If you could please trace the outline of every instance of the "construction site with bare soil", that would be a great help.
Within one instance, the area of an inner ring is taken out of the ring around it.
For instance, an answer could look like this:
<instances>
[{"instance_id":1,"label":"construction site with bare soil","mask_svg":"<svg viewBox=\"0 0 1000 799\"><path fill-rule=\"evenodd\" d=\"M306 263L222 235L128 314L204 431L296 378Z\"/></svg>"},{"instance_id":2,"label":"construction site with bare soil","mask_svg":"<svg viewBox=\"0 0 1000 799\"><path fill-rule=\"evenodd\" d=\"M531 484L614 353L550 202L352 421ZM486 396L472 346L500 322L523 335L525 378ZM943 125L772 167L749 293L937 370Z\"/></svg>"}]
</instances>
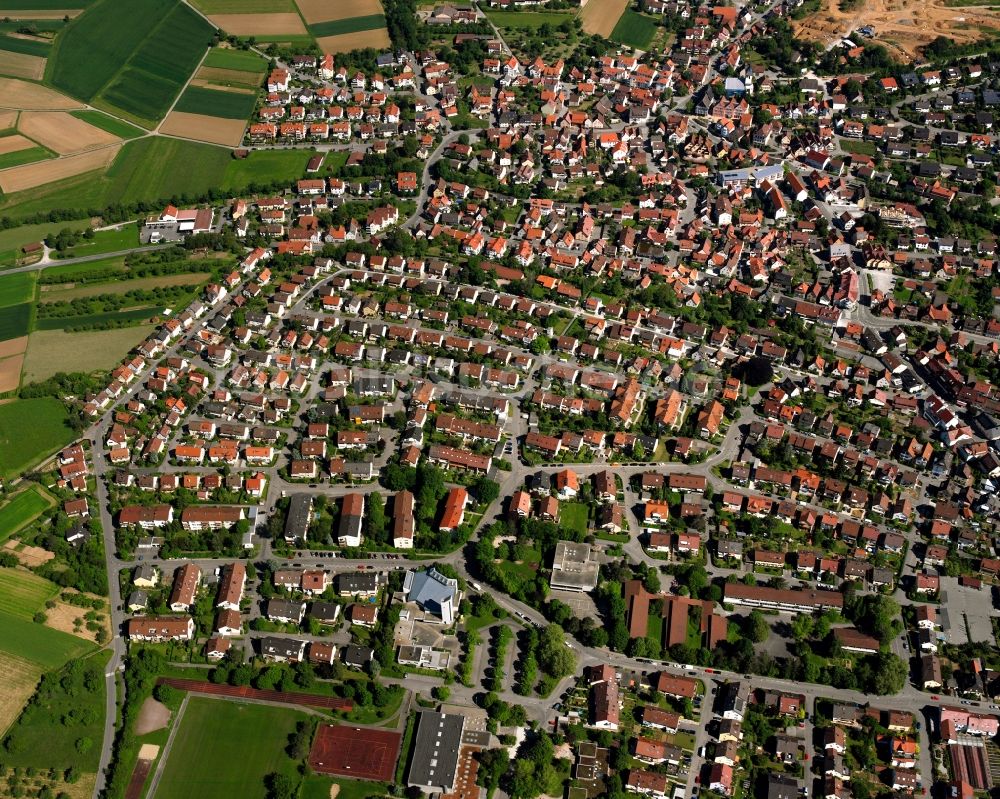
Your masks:
<instances>
[{"instance_id":1,"label":"construction site with bare soil","mask_svg":"<svg viewBox=\"0 0 1000 799\"><path fill-rule=\"evenodd\" d=\"M896 59L911 61L920 58L922 48L939 36L945 36L960 44L967 44L978 40L987 32L1000 30L1000 8L988 5L949 5L943 0L864 0L855 7L842 10L843 0L821 0L821 9L793 24L797 37L820 42L827 47L851 33L865 27L870 28L873 34L872 40L885 46Z\"/></svg>"}]
</instances>

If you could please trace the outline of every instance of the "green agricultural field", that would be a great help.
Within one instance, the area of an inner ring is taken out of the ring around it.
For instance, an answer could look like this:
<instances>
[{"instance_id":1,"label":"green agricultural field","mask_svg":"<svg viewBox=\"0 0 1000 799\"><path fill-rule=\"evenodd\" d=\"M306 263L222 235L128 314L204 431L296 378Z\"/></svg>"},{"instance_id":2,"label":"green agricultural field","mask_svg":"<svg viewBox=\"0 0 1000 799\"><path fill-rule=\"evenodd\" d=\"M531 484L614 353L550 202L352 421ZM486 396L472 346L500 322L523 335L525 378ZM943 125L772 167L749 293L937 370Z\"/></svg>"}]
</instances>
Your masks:
<instances>
[{"instance_id":1,"label":"green agricultural field","mask_svg":"<svg viewBox=\"0 0 1000 799\"><path fill-rule=\"evenodd\" d=\"M304 176L308 160L317 153L313 150L293 149L295 150L260 150L251 152L247 159L229 159L221 185L223 191L235 193L253 184L269 184L277 182L289 182ZM337 155L331 152L330 156Z\"/></svg>"},{"instance_id":2,"label":"green agricultural field","mask_svg":"<svg viewBox=\"0 0 1000 799\"><path fill-rule=\"evenodd\" d=\"M69 25L51 52L49 76L55 86L88 101L98 99L140 122L151 124L163 116L209 46L213 32L212 26L192 9L176 0L131 0L128 14L122 14L120 6L112 0L100 1Z\"/></svg>"},{"instance_id":3,"label":"green agricultural field","mask_svg":"<svg viewBox=\"0 0 1000 799\"><path fill-rule=\"evenodd\" d=\"M0 307L4 307L29 302L34 298L35 278L35 272L24 272L0 277Z\"/></svg>"},{"instance_id":4,"label":"green agricultural field","mask_svg":"<svg viewBox=\"0 0 1000 799\"><path fill-rule=\"evenodd\" d=\"M69 663L62 670L44 676L33 699L4 741L5 764L25 768L65 770L72 767L79 772L92 773L97 771L103 733L105 690L104 670L111 652L101 652L87 658ZM57 632L38 625L33 625L46 632ZM74 639L85 645L83 639Z\"/></svg>"},{"instance_id":5,"label":"green agricultural field","mask_svg":"<svg viewBox=\"0 0 1000 799\"><path fill-rule=\"evenodd\" d=\"M253 111L256 103L256 98L254 94L250 94L216 90L204 87L190 86L184 92L175 107L176 111L196 114L200 114L229 119L246 120Z\"/></svg>"},{"instance_id":6,"label":"green agricultural field","mask_svg":"<svg viewBox=\"0 0 1000 799\"><path fill-rule=\"evenodd\" d=\"M30 330L32 303L28 302L6 307L0 315L0 341L18 338L27 334Z\"/></svg>"},{"instance_id":7,"label":"green agricultural field","mask_svg":"<svg viewBox=\"0 0 1000 799\"><path fill-rule=\"evenodd\" d=\"M70 332L59 330L46 331L36 330L30 334L22 372L22 385L45 380L60 372L80 372L109 371L120 363L132 348L153 332L155 325L132 326L109 330Z\"/></svg>"},{"instance_id":8,"label":"green agricultural field","mask_svg":"<svg viewBox=\"0 0 1000 799\"><path fill-rule=\"evenodd\" d=\"M57 232L62 229L80 230L90 226L90 220L85 219L56 223L47 223L19 226L0 231L0 270L5 266L13 266L19 248L27 244L42 241L48 233ZM25 192L21 194L28 194L31 192Z\"/></svg>"},{"instance_id":9,"label":"green agricultural field","mask_svg":"<svg viewBox=\"0 0 1000 799\"><path fill-rule=\"evenodd\" d=\"M69 443L76 436L68 424L68 415L64 404L55 398L17 399L0 407L0 476L9 478L22 473L41 460Z\"/></svg>"},{"instance_id":10,"label":"green agricultural field","mask_svg":"<svg viewBox=\"0 0 1000 799\"><path fill-rule=\"evenodd\" d=\"M652 18L627 8L618 21L609 38L613 41L624 44L642 50L648 49L657 31L657 26Z\"/></svg>"},{"instance_id":11,"label":"green agricultural field","mask_svg":"<svg viewBox=\"0 0 1000 799\"><path fill-rule=\"evenodd\" d=\"M61 18L56 19L38 19L30 20L30 25L39 33L56 33L66 26L66 22ZM17 20L7 17L0 17L0 31L7 33L12 33L17 32L24 27L25 23L23 20ZM0 14L2 14L2 9L0 9Z\"/></svg>"},{"instance_id":12,"label":"green agricultural field","mask_svg":"<svg viewBox=\"0 0 1000 799\"><path fill-rule=\"evenodd\" d=\"M84 100L91 100L108 84L136 51L145 39L158 29L159 25L176 6L179 0L130 0L128 13L122 13L121 5L113 0L100 0L82 14L71 21L53 49L49 62L48 77L54 86Z\"/></svg>"},{"instance_id":13,"label":"green agricultural field","mask_svg":"<svg viewBox=\"0 0 1000 799\"><path fill-rule=\"evenodd\" d=\"M385 27L386 20L383 14L374 14L343 19L320 22L308 26L309 31L317 38L364 31Z\"/></svg>"},{"instance_id":14,"label":"green agricultural field","mask_svg":"<svg viewBox=\"0 0 1000 799\"><path fill-rule=\"evenodd\" d=\"M17 38L9 36L0 36L0 49L11 52L44 57L48 57L51 47L51 43L46 41L42 41L35 39L29 39Z\"/></svg>"},{"instance_id":15,"label":"green agricultural field","mask_svg":"<svg viewBox=\"0 0 1000 799\"><path fill-rule=\"evenodd\" d=\"M87 7L93 0L0 0L0 11L17 10L49 10L78 9Z\"/></svg>"},{"instance_id":16,"label":"green agricultural field","mask_svg":"<svg viewBox=\"0 0 1000 799\"><path fill-rule=\"evenodd\" d=\"M0 613L6 613L30 621L36 613L44 609L45 602L56 595L60 589L56 584L23 568L0 568Z\"/></svg>"},{"instance_id":17,"label":"green agricultural field","mask_svg":"<svg viewBox=\"0 0 1000 799\"><path fill-rule=\"evenodd\" d=\"M126 144L106 173L110 182L106 197L116 197L123 203L163 200L182 195L201 195L218 186L226 168L233 159L229 152L221 148L166 138L157 137L141 139Z\"/></svg>"},{"instance_id":18,"label":"green agricultural field","mask_svg":"<svg viewBox=\"0 0 1000 799\"><path fill-rule=\"evenodd\" d=\"M251 51L217 48L211 49L203 62L204 67L264 73L268 68L268 62L264 59ZM241 0L237 0L241 6L248 5ZM273 9L272 4L267 0L269 10Z\"/></svg>"},{"instance_id":19,"label":"green agricultural field","mask_svg":"<svg viewBox=\"0 0 1000 799\"><path fill-rule=\"evenodd\" d=\"M111 311L77 316L57 317L41 319L36 322L35 329L40 331L61 330L89 330L111 323L118 325L123 325L146 322L162 313L166 306L159 305L136 308L124 311ZM177 307L184 307L189 300L171 304Z\"/></svg>"},{"instance_id":20,"label":"green agricultural field","mask_svg":"<svg viewBox=\"0 0 1000 799\"><path fill-rule=\"evenodd\" d=\"M145 134L144 130L98 111L89 110L71 111L72 116L82 120L93 126L126 140L136 138Z\"/></svg>"},{"instance_id":21,"label":"green agricultural field","mask_svg":"<svg viewBox=\"0 0 1000 799\"><path fill-rule=\"evenodd\" d=\"M572 19L574 15L569 12L523 12L501 11L487 11L486 16L498 27L513 29L536 29L547 23L553 26L557 26L568 20Z\"/></svg>"},{"instance_id":22,"label":"green agricultural field","mask_svg":"<svg viewBox=\"0 0 1000 799\"><path fill-rule=\"evenodd\" d=\"M79 243L60 252L53 254L55 258L67 258L103 254L125 250L139 246L139 231L137 226L129 224L119 228L95 231L94 236L89 239L82 239Z\"/></svg>"},{"instance_id":23,"label":"green agricultural field","mask_svg":"<svg viewBox=\"0 0 1000 799\"><path fill-rule=\"evenodd\" d=\"M36 486L32 485L27 489L20 492L0 507L0 542L4 541L36 518L53 504ZM14 611L0 604L0 610ZM4 593L0 582L0 598Z\"/></svg>"},{"instance_id":24,"label":"green agricultural field","mask_svg":"<svg viewBox=\"0 0 1000 799\"><path fill-rule=\"evenodd\" d=\"M51 158L52 154L47 149L40 146L36 146L0 155L0 169L4 169L45 160Z\"/></svg>"},{"instance_id":25,"label":"green agricultural field","mask_svg":"<svg viewBox=\"0 0 1000 799\"><path fill-rule=\"evenodd\" d=\"M0 612L0 628L5 632L0 638L0 650L36 663L47 670L56 668L72 659L78 658L93 648L93 643L78 637L58 631L32 621L27 621L7 613Z\"/></svg>"},{"instance_id":26,"label":"green agricultural field","mask_svg":"<svg viewBox=\"0 0 1000 799\"><path fill-rule=\"evenodd\" d=\"M124 255L77 264L68 264L46 267L41 273L40 283L51 284L63 282L80 282L96 280L110 280L117 274L127 272L124 262Z\"/></svg>"},{"instance_id":27,"label":"green agricultural field","mask_svg":"<svg viewBox=\"0 0 1000 799\"><path fill-rule=\"evenodd\" d=\"M288 182L304 176L306 164L315 151L301 149L254 151L246 159L236 159L224 148L163 137L154 136L127 142L106 173L94 172L61 181L36 189L3 196L0 200L0 213L18 219L55 209L84 211L96 214L110 204L139 202L156 203L206 196L211 189L236 194L252 186ZM61 223L44 226L46 230L68 226ZM0 257L3 253L3 233L0 231ZM14 254L12 249L8 259L13 262Z\"/></svg>"},{"instance_id":28,"label":"green agricultural field","mask_svg":"<svg viewBox=\"0 0 1000 799\"><path fill-rule=\"evenodd\" d=\"M297 721L309 719L306 714L287 708L244 704L204 697L190 696L154 799L188 799L192 796L217 796L265 799L264 777L273 771L294 775L295 764L283 751Z\"/></svg>"}]
</instances>

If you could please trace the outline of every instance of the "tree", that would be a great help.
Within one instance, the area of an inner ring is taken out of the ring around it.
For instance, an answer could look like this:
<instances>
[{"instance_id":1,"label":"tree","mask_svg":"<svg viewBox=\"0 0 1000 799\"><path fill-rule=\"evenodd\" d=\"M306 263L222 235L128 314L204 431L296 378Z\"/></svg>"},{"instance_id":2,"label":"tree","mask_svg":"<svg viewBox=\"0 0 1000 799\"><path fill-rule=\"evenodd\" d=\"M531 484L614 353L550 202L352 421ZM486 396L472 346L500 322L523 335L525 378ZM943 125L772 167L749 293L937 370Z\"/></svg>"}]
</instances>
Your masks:
<instances>
[{"instance_id":1,"label":"tree","mask_svg":"<svg viewBox=\"0 0 1000 799\"><path fill-rule=\"evenodd\" d=\"M268 799L293 799L297 795L298 787L289 775L274 772L265 776L265 783L267 790Z\"/></svg>"},{"instance_id":2,"label":"tree","mask_svg":"<svg viewBox=\"0 0 1000 799\"><path fill-rule=\"evenodd\" d=\"M473 494L475 495L480 503L489 504L498 498L500 493L500 484L484 475L477 478L472 487Z\"/></svg>"},{"instance_id":3,"label":"tree","mask_svg":"<svg viewBox=\"0 0 1000 799\"><path fill-rule=\"evenodd\" d=\"M550 624L541 631L537 650L539 664L544 671L555 678L559 678L572 674L575 669L575 658L572 651L567 645L564 630L558 625Z\"/></svg>"},{"instance_id":4,"label":"tree","mask_svg":"<svg viewBox=\"0 0 1000 799\"><path fill-rule=\"evenodd\" d=\"M758 356L749 359L741 368L740 373L744 382L748 385L754 387L758 387L767 383L771 382L774 376L774 371L770 359L762 356Z\"/></svg>"},{"instance_id":5,"label":"tree","mask_svg":"<svg viewBox=\"0 0 1000 799\"><path fill-rule=\"evenodd\" d=\"M767 620L761 612L753 609L747 618L746 631L747 637L754 643L762 643L767 639L770 633L770 627Z\"/></svg>"},{"instance_id":6,"label":"tree","mask_svg":"<svg viewBox=\"0 0 1000 799\"><path fill-rule=\"evenodd\" d=\"M369 494L367 519L368 527L368 533L371 539L378 543L385 543L385 535L387 529L384 500L382 496L379 492L373 492Z\"/></svg>"}]
</instances>

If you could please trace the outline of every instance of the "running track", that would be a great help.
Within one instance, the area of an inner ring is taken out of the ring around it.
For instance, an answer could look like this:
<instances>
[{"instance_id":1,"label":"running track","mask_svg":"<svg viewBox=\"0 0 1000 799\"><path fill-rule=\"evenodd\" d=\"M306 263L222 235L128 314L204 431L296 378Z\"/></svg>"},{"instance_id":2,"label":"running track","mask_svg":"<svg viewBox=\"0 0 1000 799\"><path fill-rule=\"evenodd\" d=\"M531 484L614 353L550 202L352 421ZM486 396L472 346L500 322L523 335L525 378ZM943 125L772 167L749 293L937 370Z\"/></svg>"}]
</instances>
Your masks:
<instances>
[{"instance_id":1,"label":"running track","mask_svg":"<svg viewBox=\"0 0 1000 799\"><path fill-rule=\"evenodd\" d=\"M353 701L337 697L298 693L256 689L245 686L235 686L211 683L206 681L189 679L161 677L157 683L190 692L237 698L251 699L349 712L353 710Z\"/></svg>"}]
</instances>

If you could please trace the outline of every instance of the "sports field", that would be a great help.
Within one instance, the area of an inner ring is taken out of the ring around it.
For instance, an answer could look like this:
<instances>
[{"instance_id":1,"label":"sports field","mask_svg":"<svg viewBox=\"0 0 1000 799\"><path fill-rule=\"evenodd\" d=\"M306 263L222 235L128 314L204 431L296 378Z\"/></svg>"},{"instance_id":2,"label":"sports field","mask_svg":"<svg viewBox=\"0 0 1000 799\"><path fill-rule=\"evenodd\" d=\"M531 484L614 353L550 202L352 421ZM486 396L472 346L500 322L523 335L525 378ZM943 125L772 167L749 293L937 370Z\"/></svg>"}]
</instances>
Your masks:
<instances>
[{"instance_id":1,"label":"sports field","mask_svg":"<svg viewBox=\"0 0 1000 799\"><path fill-rule=\"evenodd\" d=\"M75 434L66 424L68 418L66 409L62 402L54 398L17 399L0 406L0 476L9 478L22 473L43 458L53 453L73 440Z\"/></svg>"},{"instance_id":2,"label":"sports field","mask_svg":"<svg viewBox=\"0 0 1000 799\"><path fill-rule=\"evenodd\" d=\"M30 621L35 613L43 609L46 601L57 595L59 589L54 583L23 568L0 568L0 613L6 613Z\"/></svg>"},{"instance_id":3,"label":"sports field","mask_svg":"<svg viewBox=\"0 0 1000 799\"><path fill-rule=\"evenodd\" d=\"M657 31L657 26L652 18L628 8L622 15L615 26L609 38L614 41L642 50L648 49Z\"/></svg>"},{"instance_id":4,"label":"sports field","mask_svg":"<svg viewBox=\"0 0 1000 799\"><path fill-rule=\"evenodd\" d=\"M198 796L240 797L244 799L266 799L264 777L272 772L293 773L295 764L283 751L297 722L309 719L306 714L292 709L240 703L191 695L157 790L153 799L187 799Z\"/></svg>"},{"instance_id":5,"label":"sports field","mask_svg":"<svg viewBox=\"0 0 1000 799\"><path fill-rule=\"evenodd\" d=\"M113 369L130 350L152 332L154 325L148 324L110 330L67 332L63 330L37 330L30 334L24 362L22 379L25 384L42 381L60 372L88 372Z\"/></svg>"},{"instance_id":6,"label":"sports field","mask_svg":"<svg viewBox=\"0 0 1000 799\"><path fill-rule=\"evenodd\" d=\"M19 492L4 504L0 506L0 542L4 541L23 527L32 521L53 504L38 486L30 485L27 489ZM3 605L3 582L0 580L0 610L14 611L9 607Z\"/></svg>"},{"instance_id":7,"label":"sports field","mask_svg":"<svg viewBox=\"0 0 1000 799\"><path fill-rule=\"evenodd\" d=\"M359 779L389 782L393 779L399 754L402 735L394 731L324 724L318 728L309 757L309 765L315 771L320 773L354 777Z\"/></svg>"}]
</instances>

